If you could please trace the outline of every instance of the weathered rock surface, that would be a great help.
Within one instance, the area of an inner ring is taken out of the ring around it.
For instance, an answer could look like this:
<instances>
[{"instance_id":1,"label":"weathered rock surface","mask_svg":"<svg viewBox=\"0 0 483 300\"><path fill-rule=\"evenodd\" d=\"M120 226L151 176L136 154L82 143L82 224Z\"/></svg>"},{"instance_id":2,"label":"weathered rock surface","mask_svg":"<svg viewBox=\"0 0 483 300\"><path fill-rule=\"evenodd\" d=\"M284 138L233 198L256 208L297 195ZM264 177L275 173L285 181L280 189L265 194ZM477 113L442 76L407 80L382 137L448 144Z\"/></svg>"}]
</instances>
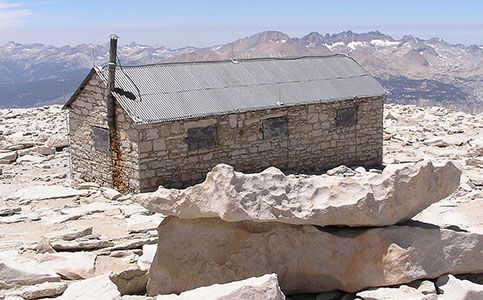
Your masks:
<instances>
[{"instance_id":1,"label":"weathered rock surface","mask_svg":"<svg viewBox=\"0 0 483 300\"><path fill-rule=\"evenodd\" d=\"M145 294L148 277L147 270L135 269L130 269L120 272L111 274L110 277L111 281L116 285L121 295L131 294L132 295L138 295Z\"/></svg>"},{"instance_id":2,"label":"weathered rock surface","mask_svg":"<svg viewBox=\"0 0 483 300\"><path fill-rule=\"evenodd\" d=\"M57 251L81 251L92 250L110 247L114 246L113 242L108 240L86 239L88 240L83 240L65 241L61 240L57 241L51 243L52 248L53 248Z\"/></svg>"},{"instance_id":3,"label":"weathered rock surface","mask_svg":"<svg viewBox=\"0 0 483 300\"><path fill-rule=\"evenodd\" d=\"M45 282L47 283L38 284L27 288L18 292L15 292L9 295L12 296L18 296L26 300L32 300L42 298L49 298L61 295L67 288L67 284L63 282Z\"/></svg>"},{"instance_id":4,"label":"weathered rock surface","mask_svg":"<svg viewBox=\"0 0 483 300\"><path fill-rule=\"evenodd\" d=\"M85 227L87 228L74 229L68 230L58 231L51 233L45 235L46 238L53 239L59 239L67 241L71 241L85 236L91 235L93 230L93 227Z\"/></svg>"},{"instance_id":5,"label":"weathered rock surface","mask_svg":"<svg viewBox=\"0 0 483 300\"><path fill-rule=\"evenodd\" d=\"M451 162L440 165L426 161L416 164L387 166L382 174L368 173L364 176L347 178L335 176L287 176L275 168L269 168L260 173L246 174L235 172L230 165L218 165L209 173L203 183L182 190L159 188L156 192L141 194L135 198L151 211L188 219L193 218L219 217L230 222L249 220L260 222L280 222L292 224L363 226L377 226L392 225L412 217L433 203L442 199L454 192L459 185L461 170Z\"/></svg>"},{"instance_id":6,"label":"weathered rock surface","mask_svg":"<svg viewBox=\"0 0 483 300\"><path fill-rule=\"evenodd\" d=\"M164 217L154 215L137 203L133 203L129 195L121 197L114 201L105 198L99 185L94 183L79 184L77 187L87 189L83 195L65 195L56 191L57 186L68 187L74 184L69 178L69 151L59 149L66 145L67 132L65 119L66 115L59 106L27 109L0 110L0 149L1 153L17 153L16 160L6 164L0 164L0 251L16 250L15 261L22 264L30 258L34 269L55 267L42 260L42 255L36 255L35 250L41 236L46 236L52 243L57 240L82 241L93 241L99 246L115 245L100 250L88 249L95 258L87 260L84 267L91 270L79 277L84 258L59 259L59 266L67 272L62 277L75 273L72 278L97 276L111 271L120 272L134 268L139 265L149 269L154 253L148 257L149 248L155 249L157 245L143 245L154 242L152 229ZM439 108L425 108L413 106L385 105L384 109L387 116L384 122L384 165L405 162L417 162L427 159L439 162L454 160L463 167L460 187L448 197L431 205L411 219L461 231L483 234L483 155L483 114L472 115ZM331 292L317 295L293 295L292 300L342 300L353 300L355 295ZM351 169L340 165L327 173L357 180L377 170ZM32 190L24 197L12 198L15 193L33 185L41 185L52 190L52 198L44 197L31 197L36 191ZM0 297L16 288L14 284L7 284L0 279ZM434 284L427 281L429 287L422 290L420 286L408 284L424 293L434 292ZM143 296L123 296L123 299L150 300L155 298ZM49 147L46 156L37 153L40 145ZM482 284L480 275L472 275L470 280ZM0 252L0 260L14 261ZM438 145L427 142L436 139L443 141ZM52 137L64 139L61 143L54 143ZM15 296L8 296L7 299L24 300ZM428 249L420 253L433 255ZM91 226L93 231L83 230ZM193 278L199 276L198 272L193 274ZM404 243L403 248L411 248ZM306 274L309 279L313 274ZM291 261L287 254L287 261Z\"/></svg>"},{"instance_id":7,"label":"weathered rock surface","mask_svg":"<svg viewBox=\"0 0 483 300\"><path fill-rule=\"evenodd\" d=\"M142 215L134 214L127 218L126 220L127 224L127 228L129 232L145 232L151 230L155 230L159 225L162 220L163 220L164 216L160 214L146 215Z\"/></svg>"},{"instance_id":8,"label":"weathered rock surface","mask_svg":"<svg viewBox=\"0 0 483 300\"><path fill-rule=\"evenodd\" d=\"M37 245L36 250L37 254L50 253L55 253L55 251L50 244L49 240L48 239L43 237L44 238L41 238Z\"/></svg>"},{"instance_id":9,"label":"weathered rock surface","mask_svg":"<svg viewBox=\"0 0 483 300\"><path fill-rule=\"evenodd\" d=\"M14 194L13 192L12 198L26 199L31 200L41 200L57 198L63 198L79 196L86 196L88 193L88 191L82 190L77 190L61 186L32 185L32 186L25 187L18 189Z\"/></svg>"},{"instance_id":10,"label":"weathered rock surface","mask_svg":"<svg viewBox=\"0 0 483 300\"><path fill-rule=\"evenodd\" d=\"M386 287L378 288L371 289L357 293L356 296L364 300L438 300L438 297L434 294L426 295L414 288L404 285L397 288Z\"/></svg>"},{"instance_id":11,"label":"weathered rock surface","mask_svg":"<svg viewBox=\"0 0 483 300\"><path fill-rule=\"evenodd\" d=\"M461 280L454 277L452 274L442 276L437 280L436 285L443 294L440 299L443 300L479 300L483 299L483 285L477 284L467 280Z\"/></svg>"},{"instance_id":12,"label":"weathered rock surface","mask_svg":"<svg viewBox=\"0 0 483 300\"><path fill-rule=\"evenodd\" d=\"M392 226L383 228L361 229L326 229L308 225L301 226L278 223L258 223L249 221L230 223L214 218L184 220L176 217L167 217L159 227L159 239L157 252L150 270L150 279L147 290L150 295L176 293L202 286L233 281L269 273L276 273L283 291L288 294L298 292L319 292L335 290L354 292L369 287L393 285L407 283L423 278L434 278L446 273L483 273L483 263L481 256L483 249L483 235L438 228L429 224L411 223L405 226Z\"/></svg>"},{"instance_id":13,"label":"weathered rock surface","mask_svg":"<svg viewBox=\"0 0 483 300\"><path fill-rule=\"evenodd\" d=\"M7 284L11 284L26 285L36 284L46 282L55 282L60 281L60 276L55 273L51 270L42 267L32 262L30 263L21 263L17 262L12 259L3 259L0 256L0 280Z\"/></svg>"},{"instance_id":14,"label":"weathered rock surface","mask_svg":"<svg viewBox=\"0 0 483 300\"><path fill-rule=\"evenodd\" d=\"M117 200L120 196L121 198L122 194L116 190L114 189L104 187L102 188L101 189L102 193L104 197L110 200Z\"/></svg>"},{"instance_id":15,"label":"weathered rock surface","mask_svg":"<svg viewBox=\"0 0 483 300\"><path fill-rule=\"evenodd\" d=\"M63 252L59 253L39 255L37 259L40 263L44 267L52 270L61 276L62 278L71 280L84 279L90 277L94 274L96 254L88 252Z\"/></svg>"},{"instance_id":16,"label":"weathered rock surface","mask_svg":"<svg viewBox=\"0 0 483 300\"><path fill-rule=\"evenodd\" d=\"M148 270L150 267L153 261L157 248L157 244L145 244L147 245L143 245L142 249L143 251L142 255L137 262L138 266L143 270Z\"/></svg>"},{"instance_id":17,"label":"weathered rock surface","mask_svg":"<svg viewBox=\"0 0 483 300\"><path fill-rule=\"evenodd\" d=\"M422 280L424 281L417 281L412 283L411 286L417 288L417 290L426 295L429 294L437 294L436 288L435 285L432 281L426 280Z\"/></svg>"},{"instance_id":18,"label":"weathered rock surface","mask_svg":"<svg viewBox=\"0 0 483 300\"><path fill-rule=\"evenodd\" d=\"M62 296L57 299L59 300L121 300L120 294L115 284L109 279L109 275L103 275L101 276L94 277L77 282L71 284L65 291Z\"/></svg>"},{"instance_id":19,"label":"weathered rock surface","mask_svg":"<svg viewBox=\"0 0 483 300\"><path fill-rule=\"evenodd\" d=\"M276 274L268 274L258 277L254 277L239 281L223 284L215 284L210 286L202 287L192 290L184 292L179 295L166 295L158 296L155 300L196 300L200 299L207 300L257 300L261 299L268 300L285 300L285 297L279 287Z\"/></svg>"},{"instance_id":20,"label":"weathered rock surface","mask_svg":"<svg viewBox=\"0 0 483 300\"><path fill-rule=\"evenodd\" d=\"M21 211L21 207L1 207L0 210L0 216L10 216L15 214Z\"/></svg>"},{"instance_id":21,"label":"weathered rock surface","mask_svg":"<svg viewBox=\"0 0 483 300\"><path fill-rule=\"evenodd\" d=\"M0 152L0 164L9 164L15 162L17 158L17 153L16 151L13 151L9 152Z\"/></svg>"}]
</instances>

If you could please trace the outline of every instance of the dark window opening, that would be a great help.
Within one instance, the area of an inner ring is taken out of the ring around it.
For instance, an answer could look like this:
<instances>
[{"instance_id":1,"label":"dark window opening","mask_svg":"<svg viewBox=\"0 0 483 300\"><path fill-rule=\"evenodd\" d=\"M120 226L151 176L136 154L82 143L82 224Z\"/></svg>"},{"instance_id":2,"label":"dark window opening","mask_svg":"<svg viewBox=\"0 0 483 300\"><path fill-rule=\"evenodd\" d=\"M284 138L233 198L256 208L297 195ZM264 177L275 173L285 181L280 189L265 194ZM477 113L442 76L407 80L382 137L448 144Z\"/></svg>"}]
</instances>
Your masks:
<instances>
[{"instance_id":1,"label":"dark window opening","mask_svg":"<svg viewBox=\"0 0 483 300\"><path fill-rule=\"evenodd\" d=\"M104 128L94 126L92 127L93 135L93 140L95 149L103 151L109 151L110 149L110 143L109 130Z\"/></svg>"},{"instance_id":2,"label":"dark window opening","mask_svg":"<svg viewBox=\"0 0 483 300\"><path fill-rule=\"evenodd\" d=\"M275 118L269 118L262 121L262 126L263 138L264 140L276 138L279 138L287 136L287 118L285 117L277 117Z\"/></svg>"},{"instance_id":3,"label":"dark window opening","mask_svg":"<svg viewBox=\"0 0 483 300\"><path fill-rule=\"evenodd\" d=\"M342 108L337 110L337 118L336 116L337 121L337 125L338 127L345 126L350 126L355 124L356 122L356 107L354 106L352 107Z\"/></svg>"},{"instance_id":4,"label":"dark window opening","mask_svg":"<svg viewBox=\"0 0 483 300\"><path fill-rule=\"evenodd\" d=\"M188 144L188 150L194 150L215 147L216 145L216 137L215 139L216 131L216 125L209 125L211 126L194 128L189 128L187 132L188 136L186 140Z\"/></svg>"}]
</instances>

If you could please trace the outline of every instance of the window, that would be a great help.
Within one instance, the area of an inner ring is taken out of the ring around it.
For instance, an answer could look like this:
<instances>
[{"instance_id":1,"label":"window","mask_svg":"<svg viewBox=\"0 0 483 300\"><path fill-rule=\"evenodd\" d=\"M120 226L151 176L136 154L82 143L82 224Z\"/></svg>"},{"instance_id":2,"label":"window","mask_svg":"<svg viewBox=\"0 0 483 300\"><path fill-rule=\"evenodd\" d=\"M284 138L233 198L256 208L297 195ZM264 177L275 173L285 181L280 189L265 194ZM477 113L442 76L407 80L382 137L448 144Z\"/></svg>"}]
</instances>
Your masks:
<instances>
[{"instance_id":1,"label":"window","mask_svg":"<svg viewBox=\"0 0 483 300\"><path fill-rule=\"evenodd\" d=\"M264 140L276 138L279 138L287 136L287 118L285 117L277 117L275 118L269 118L262 121L262 126L263 138Z\"/></svg>"},{"instance_id":2,"label":"window","mask_svg":"<svg viewBox=\"0 0 483 300\"><path fill-rule=\"evenodd\" d=\"M216 144L215 133L216 135L216 125L209 125L211 126L194 128L189 128L187 133L188 135L187 139L188 146L188 150L194 150L207 148L214 147Z\"/></svg>"},{"instance_id":3,"label":"window","mask_svg":"<svg viewBox=\"0 0 483 300\"><path fill-rule=\"evenodd\" d=\"M337 110L337 115L336 120L337 118L337 126L341 127L342 126L347 126L354 125L356 122L356 107L354 106L352 107L342 108Z\"/></svg>"},{"instance_id":4,"label":"window","mask_svg":"<svg viewBox=\"0 0 483 300\"><path fill-rule=\"evenodd\" d=\"M109 151L110 149L110 143L109 130L104 128L93 126L92 125L93 136L93 140L95 149L103 151Z\"/></svg>"}]
</instances>

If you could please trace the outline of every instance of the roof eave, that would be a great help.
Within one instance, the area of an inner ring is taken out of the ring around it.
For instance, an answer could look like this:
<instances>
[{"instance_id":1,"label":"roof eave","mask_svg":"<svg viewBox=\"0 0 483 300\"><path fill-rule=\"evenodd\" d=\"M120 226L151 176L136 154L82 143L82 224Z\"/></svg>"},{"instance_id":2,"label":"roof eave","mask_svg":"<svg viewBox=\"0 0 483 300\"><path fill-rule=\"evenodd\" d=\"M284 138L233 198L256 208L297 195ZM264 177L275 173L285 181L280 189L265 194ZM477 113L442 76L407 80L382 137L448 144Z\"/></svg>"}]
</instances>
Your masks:
<instances>
[{"instance_id":1,"label":"roof eave","mask_svg":"<svg viewBox=\"0 0 483 300\"><path fill-rule=\"evenodd\" d=\"M82 92L89 81L94 74L94 73L98 73L98 70L94 67L92 68L91 68L89 72L76 90L63 106L62 109L66 109L70 108L70 106L81 92Z\"/></svg>"},{"instance_id":2,"label":"roof eave","mask_svg":"<svg viewBox=\"0 0 483 300\"><path fill-rule=\"evenodd\" d=\"M266 106L255 109L232 110L214 113L209 113L193 115L188 117L176 117L170 118L149 120L140 118L141 117L135 117L128 113L130 117L136 125L156 124L166 122L170 122L174 121L196 119L201 118L214 117L232 114L246 113L252 111L258 111L270 109L288 108L291 107L307 105L323 103L327 103L347 101L351 101L357 99L361 99L377 97L384 97L388 94L386 90L384 93L380 93L368 95L363 95L351 97L336 98L324 100L316 99L318 100L304 101L305 102L287 104L280 106Z\"/></svg>"}]
</instances>

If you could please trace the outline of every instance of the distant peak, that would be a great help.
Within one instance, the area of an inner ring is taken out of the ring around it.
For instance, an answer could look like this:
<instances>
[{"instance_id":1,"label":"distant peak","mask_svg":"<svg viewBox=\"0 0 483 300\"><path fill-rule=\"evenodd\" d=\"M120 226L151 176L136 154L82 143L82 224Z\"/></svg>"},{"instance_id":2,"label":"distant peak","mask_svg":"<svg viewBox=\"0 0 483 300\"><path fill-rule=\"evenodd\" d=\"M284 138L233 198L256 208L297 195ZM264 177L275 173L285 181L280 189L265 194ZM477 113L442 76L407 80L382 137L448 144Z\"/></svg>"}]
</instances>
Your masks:
<instances>
[{"instance_id":1,"label":"distant peak","mask_svg":"<svg viewBox=\"0 0 483 300\"><path fill-rule=\"evenodd\" d=\"M416 42L416 40L412 35L408 34L409 35L404 35L401 40L401 41L406 42L407 42L411 41Z\"/></svg>"},{"instance_id":2,"label":"distant peak","mask_svg":"<svg viewBox=\"0 0 483 300\"><path fill-rule=\"evenodd\" d=\"M259 33L258 33L251 36L248 38L260 38L276 40L287 39L291 38L286 34L282 32L278 31L264 31Z\"/></svg>"},{"instance_id":3,"label":"distant peak","mask_svg":"<svg viewBox=\"0 0 483 300\"><path fill-rule=\"evenodd\" d=\"M8 42L3 46L22 46L22 44L18 43L17 43L14 41L10 41Z\"/></svg>"}]
</instances>

